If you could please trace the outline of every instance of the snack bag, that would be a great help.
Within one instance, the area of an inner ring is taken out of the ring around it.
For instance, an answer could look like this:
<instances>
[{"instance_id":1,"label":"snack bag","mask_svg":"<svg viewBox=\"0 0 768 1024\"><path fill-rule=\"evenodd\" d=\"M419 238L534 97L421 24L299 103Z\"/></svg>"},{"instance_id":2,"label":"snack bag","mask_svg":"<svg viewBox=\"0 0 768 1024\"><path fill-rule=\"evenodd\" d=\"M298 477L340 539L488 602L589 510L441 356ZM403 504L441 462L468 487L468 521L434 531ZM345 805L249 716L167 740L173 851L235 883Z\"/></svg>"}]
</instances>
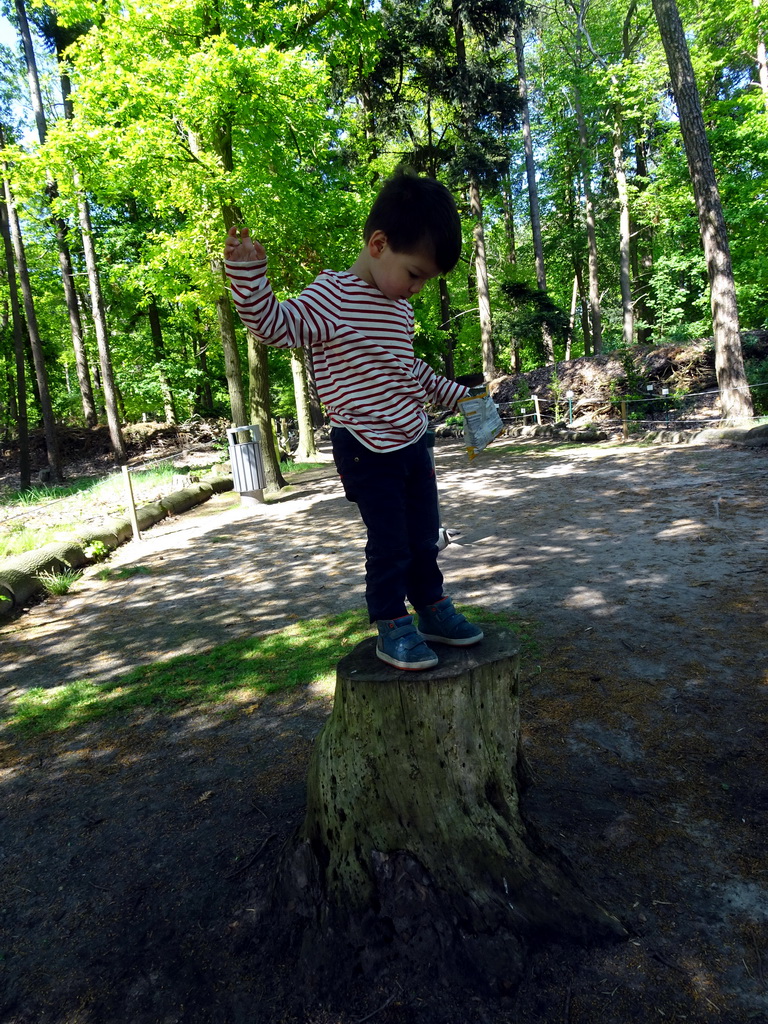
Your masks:
<instances>
[{"instance_id":1,"label":"snack bag","mask_svg":"<svg viewBox=\"0 0 768 1024\"><path fill-rule=\"evenodd\" d=\"M503 428L503 424L495 404L492 400L487 386L483 388L472 389L467 397L459 400L458 407L464 418L464 435L470 461L491 442L494 438L498 436Z\"/></svg>"}]
</instances>

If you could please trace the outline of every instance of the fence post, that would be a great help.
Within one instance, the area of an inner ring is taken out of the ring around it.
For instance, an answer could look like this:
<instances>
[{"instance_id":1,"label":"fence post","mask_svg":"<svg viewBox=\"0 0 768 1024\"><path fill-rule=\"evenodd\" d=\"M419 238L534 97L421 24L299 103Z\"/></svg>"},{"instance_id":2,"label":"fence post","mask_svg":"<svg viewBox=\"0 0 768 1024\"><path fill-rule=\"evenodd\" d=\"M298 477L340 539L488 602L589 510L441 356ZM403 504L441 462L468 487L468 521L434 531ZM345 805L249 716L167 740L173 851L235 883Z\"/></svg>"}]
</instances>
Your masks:
<instances>
[{"instance_id":1,"label":"fence post","mask_svg":"<svg viewBox=\"0 0 768 1024\"><path fill-rule=\"evenodd\" d=\"M132 525L133 538L136 542L142 540L138 522L129 470L127 466L122 466L122 471L124 479L127 504Z\"/></svg>"},{"instance_id":2,"label":"fence post","mask_svg":"<svg viewBox=\"0 0 768 1024\"><path fill-rule=\"evenodd\" d=\"M537 424L540 425L542 424L542 418L541 414L539 396L537 395L533 395L533 400L535 408L536 420Z\"/></svg>"},{"instance_id":3,"label":"fence post","mask_svg":"<svg viewBox=\"0 0 768 1024\"><path fill-rule=\"evenodd\" d=\"M621 404L621 411L623 426L623 435L625 439L628 439L628 426L627 407L627 403L626 399L622 399Z\"/></svg>"}]
</instances>

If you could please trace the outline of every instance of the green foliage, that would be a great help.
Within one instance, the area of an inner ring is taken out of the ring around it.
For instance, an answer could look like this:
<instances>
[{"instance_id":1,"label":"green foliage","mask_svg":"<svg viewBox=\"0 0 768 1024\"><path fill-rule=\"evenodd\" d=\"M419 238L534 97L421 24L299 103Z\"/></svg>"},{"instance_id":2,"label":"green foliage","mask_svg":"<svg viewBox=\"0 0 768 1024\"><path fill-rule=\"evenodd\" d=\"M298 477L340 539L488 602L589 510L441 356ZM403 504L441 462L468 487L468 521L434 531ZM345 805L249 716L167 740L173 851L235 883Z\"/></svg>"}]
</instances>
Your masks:
<instances>
[{"instance_id":1,"label":"green foliage","mask_svg":"<svg viewBox=\"0 0 768 1024\"><path fill-rule=\"evenodd\" d=\"M525 350L528 361L533 361L533 365L542 365L546 360L546 353L543 340L543 331L548 329L556 346L556 351L564 351L569 327L568 316L557 304L548 293L542 291L525 281L508 280L502 283L501 290L510 305L510 311L506 313L505 322L511 334Z\"/></svg>"},{"instance_id":2,"label":"green foliage","mask_svg":"<svg viewBox=\"0 0 768 1024\"><path fill-rule=\"evenodd\" d=\"M768 358L762 359L745 359L745 369L747 380L750 385L755 415L768 415Z\"/></svg>"},{"instance_id":3,"label":"green foliage","mask_svg":"<svg viewBox=\"0 0 768 1024\"><path fill-rule=\"evenodd\" d=\"M102 561L109 556L110 550L101 540L93 540L84 546L83 550L86 557L89 561L97 562Z\"/></svg>"},{"instance_id":4,"label":"green foliage","mask_svg":"<svg viewBox=\"0 0 768 1024\"><path fill-rule=\"evenodd\" d=\"M49 40L64 43L75 118L50 121L47 143L40 147L17 121L25 79L15 52L0 51L0 97L6 128L7 172L18 200L56 417L66 423L82 422L82 405L50 214L66 220L76 281L84 286L86 272L77 225L79 197L88 194L122 412L129 421L162 415L169 389L179 417L230 413L216 302L223 285L210 263L221 252L226 220L242 217L268 247L271 280L280 299L298 293L324 266L346 267L355 259L365 215L382 176L402 161L451 183L465 217L465 259L448 279L451 331L443 331L437 284L416 300L417 352L439 372L452 362L457 375L481 370L471 214L466 201L468 175L481 181L498 367L511 369L515 342L525 371L544 363L543 326L554 336L558 360L565 354L574 272L578 267L586 292L587 264L584 222L584 173L594 196L605 348L623 345L618 250L619 205L613 157L616 137L628 177L636 322L648 342L684 341L711 333L708 285L691 185L663 51L650 4L595 0L584 6L581 27L573 4L557 3L525 13L526 58L548 290L537 290L521 138L514 49L509 43L512 19L523 13L519 4L426 0L355 4L337 0L322 5L161 0L149 6L108 0L97 9L81 0L64 0L33 15ZM680 0L728 224L743 329L768 325L768 116L756 78L757 41L768 33L765 4ZM10 327L0 328L0 418L12 437L15 370ZM294 414L293 382L287 353L270 353L270 394L274 415ZM51 46L39 48L40 71L53 95L58 69ZM87 301L83 307L85 342L93 378L99 360ZM582 155L574 126L577 95L584 113L589 145ZM586 350L578 313L569 349L574 357ZM38 419L35 388L26 380L31 423ZM239 331L240 361L247 365L243 331ZM0 280L0 301L8 305L7 281ZM463 51L456 34L457 17L463 29ZM160 324L150 325L149 309L156 309Z\"/></svg>"},{"instance_id":5,"label":"green foliage","mask_svg":"<svg viewBox=\"0 0 768 1024\"><path fill-rule=\"evenodd\" d=\"M42 571L37 574L37 578L42 585L44 590L51 595L61 596L67 594L72 587L81 579L83 574L81 570L66 569L61 571Z\"/></svg>"}]
</instances>

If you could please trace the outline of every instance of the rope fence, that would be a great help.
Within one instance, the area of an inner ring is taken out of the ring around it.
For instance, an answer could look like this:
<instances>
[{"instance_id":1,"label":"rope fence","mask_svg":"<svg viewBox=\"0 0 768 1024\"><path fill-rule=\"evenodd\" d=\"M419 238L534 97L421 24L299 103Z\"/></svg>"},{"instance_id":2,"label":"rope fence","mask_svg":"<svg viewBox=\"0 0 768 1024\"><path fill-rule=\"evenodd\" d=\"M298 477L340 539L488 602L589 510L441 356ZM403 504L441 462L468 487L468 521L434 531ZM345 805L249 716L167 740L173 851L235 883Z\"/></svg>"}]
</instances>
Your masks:
<instances>
[{"instance_id":1,"label":"rope fence","mask_svg":"<svg viewBox=\"0 0 768 1024\"><path fill-rule=\"evenodd\" d=\"M601 396L592 400L579 399L578 408L582 415L588 407L618 407L616 417L626 425L688 429L714 425L722 418L715 406L720 392L716 389L682 395L669 394L669 389L648 385L648 397ZM566 423L573 424L576 401L573 392L566 392L556 398L543 399L536 396L523 400L515 400L499 405L507 420L517 425ZM768 382L735 389L751 392L768 387ZM704 413L700 407L709 402L709 414ZM756 421L762 418L756 415L751 418Z\"/></svg>"}]
</instances>

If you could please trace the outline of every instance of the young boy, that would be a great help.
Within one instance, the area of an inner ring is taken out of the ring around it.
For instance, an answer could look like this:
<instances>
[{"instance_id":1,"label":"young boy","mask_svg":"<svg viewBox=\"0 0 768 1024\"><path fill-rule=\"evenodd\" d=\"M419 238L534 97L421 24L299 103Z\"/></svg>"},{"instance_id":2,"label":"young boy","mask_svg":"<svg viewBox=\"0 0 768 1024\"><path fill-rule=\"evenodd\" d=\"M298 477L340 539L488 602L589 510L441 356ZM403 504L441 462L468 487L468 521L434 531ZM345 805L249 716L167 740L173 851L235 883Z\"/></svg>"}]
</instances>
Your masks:
<instances>
[{"instance_id":1,"label":"young boy","mask_svg":"<svg viewBox=\"0 0 768 1024\"><path fill-rule=\"evenodd\" d=\"M443 578L437 563L439 525L436 480L425 436L428 420L424 407L429 399L453 411L468 389L437 374L413 352L413 309L408 301L429 280L454 268L461 252L461 225L455 202L446 188L434 180L398 173L385 184L374 203L364 228L364 247L349 271L325 271L296 298L278 304L266 276L266 249L244 229L230 228L225 247L226 268L235 304L245 325L263 342L283 348L302 346L310 349L318 394L329 415L334 458L348 500L356 502L366 528L366 601L370 618L378 627L377 657L399 669L420 670L434 666L438 659L425 640L463 647L480 642L484 633L454 609L451 599L443 594ZM406 597L418 614L418 630L405 606Z\"/></svg>"}]
</instances>

